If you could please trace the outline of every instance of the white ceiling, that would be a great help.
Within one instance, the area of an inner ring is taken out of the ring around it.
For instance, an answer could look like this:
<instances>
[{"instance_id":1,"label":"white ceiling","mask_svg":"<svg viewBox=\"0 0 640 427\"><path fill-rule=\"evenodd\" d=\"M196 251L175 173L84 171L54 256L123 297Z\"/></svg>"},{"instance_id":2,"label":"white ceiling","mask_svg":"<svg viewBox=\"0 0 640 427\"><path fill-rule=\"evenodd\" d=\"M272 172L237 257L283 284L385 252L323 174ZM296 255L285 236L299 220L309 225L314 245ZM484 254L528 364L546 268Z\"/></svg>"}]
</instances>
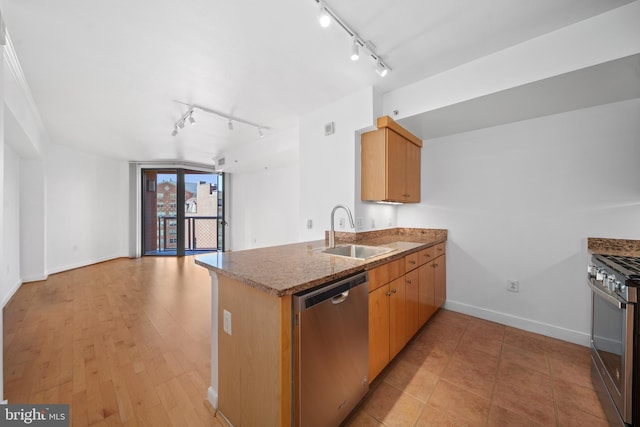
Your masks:
<instances>
[{"instance_id":1,"label":"white ceiling","mask_svg":"<svg viewBox=\"0 0 640 427\"><path fill-rule=\"evenodd\" d=\"M327 1L328 5L364 39L373 41L378 53L393 70L384 80L373 71L373 63L364 58L354 64L349 58L350 40L335 24L324 30L317 25L315 0L229 1L201 0L115 0L105 1L61 0L1 0L1 8L6 25L36 103L52 141L109 156L130 160L176 159L205 163L227 151L259 139L256 129L238 124L229 132L226 121L196 110L197 123L172 138L171 129L187 108L181 103L196 104L273 128L268 134L270 141L297 124L298 117L367 86L374 86L380 94L622 5L632 0L385 0Z\"/></svg>"}]
</instances>

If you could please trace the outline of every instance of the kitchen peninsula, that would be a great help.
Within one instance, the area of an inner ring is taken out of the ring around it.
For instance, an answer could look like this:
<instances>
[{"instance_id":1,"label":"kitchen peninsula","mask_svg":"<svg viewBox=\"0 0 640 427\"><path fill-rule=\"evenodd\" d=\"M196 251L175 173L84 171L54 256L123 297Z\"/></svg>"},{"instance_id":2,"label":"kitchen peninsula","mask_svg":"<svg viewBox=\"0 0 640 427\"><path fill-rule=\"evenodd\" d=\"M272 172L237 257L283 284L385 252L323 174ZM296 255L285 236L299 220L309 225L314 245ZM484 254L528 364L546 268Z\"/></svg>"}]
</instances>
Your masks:
<instances>
[{"instance_id":1,"label":"kitchen peninsula","mask_svg":"<svg viewBox=\"0 0 640 427\"><path fill-rule=\"evenodd\" d=\"M292 295L362 271L382 271L386 277L386 265L393 265L396 273L404 275L405 259L417 266L418 253L430 258L436 247L444 254L444 243L447 238L447 230L429 229L397 228L363 233L336 233L337 244L352 243L393 248L392 252L364 260L321 253L314 249L325 247L326 241L315 241L234 252L221 253L199 256L195 262L209 270L212 279L211 306L212 319L211 366L211 385L208 392L208 401L235 426L257 425L288 426L292 424L293 399L292 308Z\"/></svg>"}]
</instances>

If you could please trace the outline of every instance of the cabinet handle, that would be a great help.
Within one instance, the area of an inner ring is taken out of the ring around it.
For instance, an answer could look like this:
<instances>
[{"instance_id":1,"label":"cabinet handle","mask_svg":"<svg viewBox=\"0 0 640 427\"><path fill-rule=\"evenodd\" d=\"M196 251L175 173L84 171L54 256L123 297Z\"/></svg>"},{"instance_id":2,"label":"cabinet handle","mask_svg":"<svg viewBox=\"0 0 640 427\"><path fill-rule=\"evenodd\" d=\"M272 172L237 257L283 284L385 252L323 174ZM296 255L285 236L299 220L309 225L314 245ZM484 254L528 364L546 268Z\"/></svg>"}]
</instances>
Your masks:
<instances>
[{"instance_id":1,"label":"cabinet handle","mask_svg":"<svg viewBox=\"0 0 640 427\"><path fill-rule=\"evenodd\" d=\"M391 292L395 294L397 291L396 289L392 289L392 291Z\"/></svg>"},{"instance_id":2,"label":"cabinet handle","mask_svg":"<svg viewBox=\"0 0 640 427\"><path fill-rule=\"evenodd\" d=\"M391 292L388 291L384 294L386 294L386 296L391 296Z\"/></svg>"},{"instance_id":3,"label":"cabinet handle","mask_svg":"<svg viewBox=\"0 0 640 427\"><path fill-rule=\"evenodd\" d=\"M444 251L443 250L442 248L437 248L436 250L440 252Z\"/></svg>"},{"instance_id":4,"label":"cabinet handle","mask_svg":"<svg viewBox=\"0 0 640 427\"><path fill-rule=\"evenodd\" d=\"M416 263L416 261L414 260L410 260L409 263L413 265L417 264Z\"/></svg>"},{"instance_id":5,"label":"cabinet handle","mask_svg":"<svg viewBox=\"0 0 640 427\"><path fill-rule=\"evenodd\" d=\"M407 281L407 284L412 284L412 279L407 279L406 283Z\"/></svg>"},{"instance_id":6,"label":"cabinet handle","mask_svg":"<svg viewBox=\"0 0 640 427\"><path fill-rule=\"evenodd\" d=\"M422 255L426 257L429 258L430 256L430 254L429 253L426 253Z\"/></svg>"},{"instance_id":7,"label":"cabinet handle","mask_svg":"<svg viewBox=\"0 0 640 427\"><path fill-rule=\"evenodd\" d=\"M434 264L434 268L438 267L439 264L435 263Z\"/></svg>"}]
</instances>

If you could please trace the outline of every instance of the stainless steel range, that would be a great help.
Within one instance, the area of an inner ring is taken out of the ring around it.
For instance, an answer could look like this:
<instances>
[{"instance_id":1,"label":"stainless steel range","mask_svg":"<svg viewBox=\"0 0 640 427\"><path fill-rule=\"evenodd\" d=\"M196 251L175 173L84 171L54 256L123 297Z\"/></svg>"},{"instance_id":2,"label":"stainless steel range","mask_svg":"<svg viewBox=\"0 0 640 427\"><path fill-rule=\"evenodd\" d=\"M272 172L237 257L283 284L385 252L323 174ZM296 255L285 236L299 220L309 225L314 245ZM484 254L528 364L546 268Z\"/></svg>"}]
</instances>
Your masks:
<instances>
[{"instance_id":1,"label":"stainless steel range","mask_svg":"<svg viewBox=\"0 0 640 427\"><path fill-rule=\"evenodd\" d=\"M592 291L592 320L591 337L592 381L611 426L640 426L640 359L638 347L640 332L640 325L638 309L638 291L640 284L640 258L609 255L593 255L591 263L588 268L588 283Z\"/></svg>"}]
</instances>

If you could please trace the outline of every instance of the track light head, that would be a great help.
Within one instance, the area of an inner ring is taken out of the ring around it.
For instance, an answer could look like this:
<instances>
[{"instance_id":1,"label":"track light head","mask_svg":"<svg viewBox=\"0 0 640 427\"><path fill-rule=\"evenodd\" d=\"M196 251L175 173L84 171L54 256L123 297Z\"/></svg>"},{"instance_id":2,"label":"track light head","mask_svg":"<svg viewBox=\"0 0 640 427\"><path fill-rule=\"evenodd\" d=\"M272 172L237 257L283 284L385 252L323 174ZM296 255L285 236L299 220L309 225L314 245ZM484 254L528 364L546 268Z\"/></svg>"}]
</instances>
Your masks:
<instances>
[{"instance_id":1,"label":"track light head","mask_svg":"<svg viewBox=\"0 0 640 427\"><path fill-rule=\"evenodd\" d=\"M353 61L357 61L359 58L359 48L358 41L354 38L352 46L350 59Z\"/></svg>"},{"instance_id":2,"label":"track light head","mask_svg":"<svg viewBox=\"0 0 640 427\"><path fill-rule=\"evenodd\" d=\"M195 124L196 120L194 118L192 114L194 113L190 113L188 119L191 125Z\"/></svg>"},{"instance_id":3,"label":"track light head","mask_svg":"<svg viewBox=\"0 0 640 427\"><path fill-rule=\"evenodd\" d=\"M228 125L229 130L233 130L234 126L233 128L233 124L231 120L229 120Z\"/></svg>"},{"instance_id":4,"label":"track light head","mask_svg":"<svg viewBox=\"0 0 640 427\"><path fill-rule=\"evenodd\" d=\"M258 133L260 137L260 138L264 137L264 133L262 129L262 128L259 127L258 129Z\"/></svg>"},{"instance_id":5,"label":"track light head","mask_svg":"<svg viewBox=\"0 0 640 427\"><path fill-rule=\"evenodd\" d=\"M330 26L331 22L331 18L329 14L325 8L323 3L319 2L320 11L319 12L318 18L320 25L322 28L326 28Z\"/></svg>"},{"instance_id":6,"label":"track light head","mask_svg":"<svg viewBox=\"0 0 640 427\"><path fill-rule=\"evenodd\" d=\"M376 64L376 73L381 77L385 77L388 73L388 69L379 59Z\"/></svg>"},{"instance_id":7,"label":"track light head","mask_svg":"<svg viewBox=\"0 0 640 427\"><path fill-rule=\"evenodd\" d=\"M176 128L175 127L171 133L171 135L175 137L178 133L178 129Z\"/></svg>"},{"instance_id":8,"label":"track light head","mask_svg":"<svg viewBox=\"0 0 640 427\"><path fill-rule=\"evenodd\" d=\"M184 120L180 120L177 124L178 125L176 125L178 129L183 129L185 125Z\"/></svg>"}]
</instances>

